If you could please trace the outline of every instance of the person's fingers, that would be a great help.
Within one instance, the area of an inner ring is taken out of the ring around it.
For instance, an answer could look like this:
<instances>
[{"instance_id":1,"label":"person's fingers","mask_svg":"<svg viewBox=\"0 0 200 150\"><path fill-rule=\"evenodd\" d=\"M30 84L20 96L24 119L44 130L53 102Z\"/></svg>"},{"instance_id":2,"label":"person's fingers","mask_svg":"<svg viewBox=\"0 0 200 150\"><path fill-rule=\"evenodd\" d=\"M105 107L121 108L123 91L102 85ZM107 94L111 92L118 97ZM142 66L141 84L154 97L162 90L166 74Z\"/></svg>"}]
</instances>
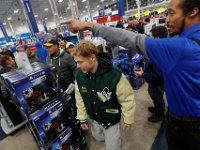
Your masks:
<instances>
[{"instance_id":1,"label":"person's fingers","mask_svg":"<svg viewBox=\"0 0 200 150\"><path fill-rule=\"evenodd\" d=\"M132 126L128 124L124 124L123 129L125 132L129 132L128 131L131 127Z\"/></svg>"},{"instance_id":2,"label":"person's fingers","mask_svg":"<svg viewBox=\"0 0 200 150\"><path fill-rule=\"evenodd\" d=\"M69 24L73 23L72 22L72 20L67 20L67 21L60 23L60 25Z\"/></svg>"},{"instance_id":3,"label":"person's fingers","mask_svg":"<svg viewBox=\"0 0 200 150\"><path fill-rule=\"evenodd\" d=\"M88 130L88 125L86 124L82 124L81 127L83 130Z\"/></svg>"}]
</instances>

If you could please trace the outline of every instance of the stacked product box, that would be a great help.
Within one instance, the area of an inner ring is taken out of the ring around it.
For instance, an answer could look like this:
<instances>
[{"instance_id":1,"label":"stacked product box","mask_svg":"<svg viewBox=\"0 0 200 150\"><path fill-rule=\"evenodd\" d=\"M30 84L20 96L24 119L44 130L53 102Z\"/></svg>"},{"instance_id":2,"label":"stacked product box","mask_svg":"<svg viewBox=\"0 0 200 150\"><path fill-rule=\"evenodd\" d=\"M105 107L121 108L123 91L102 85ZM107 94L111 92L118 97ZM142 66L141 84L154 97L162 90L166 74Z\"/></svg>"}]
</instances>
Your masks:
<instances>
[{"instance_id":1,"label":"stacked product box","mask_svg":"<svg viewBox=\"0 0 200 150\"><path fill-rule=\"evenodd\" d=\"M33 135L35 139L39 149L57 150L66 148L70 150L73 149L80 149L84 150L87 149L87 146L85 138L80 128L80 124L76 119L72 110L71 100L71 96L65 92L60 89L57 80L57 74L56 70L54 66L40 63L33 63L32 65L34 72L27 74L22 70L18 69L13 70L7 73L1 75L1 81L7 88L12 96L14 101L25 117L25 118L29 120L29 128Z\"/></svg>"},{"instance_id":2,"label":"stacked product box","mask_svg":"<svg viewBox=\"0 0 200 150\"><path fill-rule=\"evenodd\" d=\"M13 99L20 108L23 109L23 112L28 113L30 113L34 111L41 106L50 101L53 96L58 94L60 92L58 87L57 80L57 76L56 72L55 67L46 65L39 63L34 63L33 66L34 72L27 75L22 72L24 71L17 69L13 70L7 73L1 75L1 80L10 92L11 95Z\"/></svg>"},{"instance_id":3,"label":"stacked product box","mask_svg":"<svg viewBox=\"0 0 200 150\"><path fill-rule=\"evenodd\" d=\"M121 60L113 60L113 65L116 67L120 68L122 72L126 77L129 81L133 88L133 89L138 90L144 82L144 79L142 78L135 77L134 72L134 70L143 68L143 63L144 57L141 55L137 53L132 56L130 53L132 53L128 50L120 50Z\"/></svg>"},{"instance_id":4,"label":"stacked product box","mask_svg":"<svg viewBox=\"0 0 200 150\"><path fill-rule=\"evenodd\" d=\"M36 128L38 134L42 142L47 148L47 149L56 150L60 148L67 147L74 150L75 147L81 147L85 150L87 146L86 143L85 137L84 137L79 124L73 115L72 112L69 102L71 97L65 93L63 92L47 104L43 106L35 112L30 115L30 119Z\"/></svg>"}]
</instances>

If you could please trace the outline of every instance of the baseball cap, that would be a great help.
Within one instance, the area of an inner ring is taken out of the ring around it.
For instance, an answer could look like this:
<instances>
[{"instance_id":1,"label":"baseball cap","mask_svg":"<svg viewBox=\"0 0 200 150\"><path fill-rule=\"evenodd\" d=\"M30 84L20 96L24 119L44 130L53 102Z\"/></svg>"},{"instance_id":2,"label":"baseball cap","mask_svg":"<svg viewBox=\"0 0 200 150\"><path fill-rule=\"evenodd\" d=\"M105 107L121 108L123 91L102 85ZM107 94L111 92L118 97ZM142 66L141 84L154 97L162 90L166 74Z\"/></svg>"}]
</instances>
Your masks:
<instances>
[{"instance_id":1,"label":"baseball cap","mask_svg":"<svg viewBox=\"0 0 200 150\"><path fill-rule=\"evenodd\" d=\"M58 45L58 41L54 39L51 39L51 40L44 44L43 45L43 46L48 47L55 45Z\"/></svg>"},{"instance_id":2,"label":"baseball cap","mask_svg":"<svg viewBox=\"0 0 200 150\"><path fill-rule=\"evenodd\" d=\"M70 45L75 46L72 42L67 42L66 47L67 48L69 48Z\"/></svg>"}]
</instances>

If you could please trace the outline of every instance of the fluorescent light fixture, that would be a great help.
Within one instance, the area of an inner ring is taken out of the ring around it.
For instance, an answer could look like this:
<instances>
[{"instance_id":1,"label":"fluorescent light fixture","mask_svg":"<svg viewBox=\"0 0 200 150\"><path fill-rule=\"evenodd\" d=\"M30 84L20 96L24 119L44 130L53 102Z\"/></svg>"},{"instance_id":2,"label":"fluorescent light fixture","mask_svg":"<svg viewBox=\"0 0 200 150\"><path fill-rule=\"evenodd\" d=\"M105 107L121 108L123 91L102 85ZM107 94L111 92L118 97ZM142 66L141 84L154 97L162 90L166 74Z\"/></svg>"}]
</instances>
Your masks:
<instances>
[{"instance_id":1,"label":"fluorescent light fixture","mask_svg":"<svg viewBox=\"0 0 200 150\"><path fill-rule=\"evenodd\" d=\"M11 20L13 18L9 17L8 16L7 20Z\"/></svg>"},{"instance_id":2,"label":"fluorescent light fixture","mask_svg":"<svg viewBox=\"0 0 200 150\"><path fill-rule=\"evenodd\" d=\"M48 8L45 8L44 11L48 11Z\"/></svg>"},{"instance_id":3,"label":"fluorescent light fixture","mask_svg":"<svg viewBox=\"0 0 200 150\"><path fill-rule=\"evenodd\" d=\"M3 22L3 25L6 25L6 22Z\"/></svg>"},{"instance_id":4,"label":"fluorescent light fixture","mask_svg":"<svg viewBox=\"0 0 200 150\"><path fill-rule=\"evenodd\" d=\"M63 2L63 0L58 0L59 3Z\"/></svg>"},{"instance_id":5,"label":"fluorescent light fixture","mask_svg":"<svg viewBox=\"0 0 200 150\"><path fill-rule=\"evenodd\" d=\"M39 15L34 15L35 18L39 17L37 16Z\"/></svg>"},{"instance_id":6,"label":"fluorescent light fixture","mask_svg":"<svg viewBox=\"0 0 200 150\"><path fill-rule=\"evenodd\" d=\"M71 7L67 7L68 11L70 8Z\"/></svg>"},{"instance_id":7,"label":"fluorescent light fixture","mask_svg":"<svg viewBox=\"0 0 200 150\"><path fill-rule=\"evenodd\" d=\"M101 2L104 2L104 0L101 0Z\"/></svg>"},{"instance_id":8,"label":"fluorescent light fixture","mask_svg":"<svg viewBox=\"0 0 200 150\"><path fill-rule=\"evenodd\" d=\"M13 11L15 14L19 12L19 10L17 9Z\"/></svg>"},{"instance_id":9,"label":"fluorescent light fixture","mask_svg":"<svg viewBox=\"0 0 200 150\"><path fill-rule=\"evenodd\" d=\"M85 8L88 8L88 6L85 6Z\"/></svg>"},{"instance_id":10,"label":"fluorescent light fixture","mask_svg":"<svg viewBox=\"0 0 200 150\"><path fill-rule=\"evenodd\" d=\"M97 5L97 9L98 8L101 6Z\"/></svg>"},{"instance_id":11,"label":"fluorescent light fixture","mask_svg":"<svg viewBox=\"0 0 200 150\"><path fill-rule=\"evenodd\" d=\"M86 2L88 0L82 0L82 2Z\"/></svg>"}]
</instances>

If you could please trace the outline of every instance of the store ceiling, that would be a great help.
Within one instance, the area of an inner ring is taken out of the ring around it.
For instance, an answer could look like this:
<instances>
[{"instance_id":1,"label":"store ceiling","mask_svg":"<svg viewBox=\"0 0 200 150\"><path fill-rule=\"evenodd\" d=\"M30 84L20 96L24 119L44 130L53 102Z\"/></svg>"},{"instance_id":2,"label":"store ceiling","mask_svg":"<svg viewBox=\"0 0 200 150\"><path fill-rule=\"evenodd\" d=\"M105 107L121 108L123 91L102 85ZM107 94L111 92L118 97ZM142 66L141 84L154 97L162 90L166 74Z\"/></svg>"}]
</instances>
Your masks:
<instances>
[{"instance_id":1,"label":"store ceiling","mask_svg":"<svg viewBox=\"0 0 200 150\"><path fill-rule=\"evenodd\" d=\"M20 22L24 22L25 20L25 18L22 9L20 0L0 0L0 21L3 22L8 22L8 18L11 17L11 18L10 22L13 23ZM41 20L41 16L43 18L48 18L49 20L53 19L53 13L52 13L50 5L49 0L29 0L31 4L34 14L34 15L38 15L38 17L36 17L36 20ZM58 8L59 17L63 16L63 19L68 17L71 16L71 11L68 7L68 0L64 0L61 2L59 3L58 1L60 0L53 0L56 2L57 10ZM109 0L104 0L103 2L100 0L90 0L90 6L92 11L93 9L97 10L108 4L113 3L115 3L115 1ZM80 13L86 14L87 12L87 7L86 9L87 2L82 2L82 0L77 0L78 6ZM19 11L18 13L14 13L13 11L18 9ZM48 11L44 11L45 8L48 8ZM100 6L97 8L98 4Z\"/></svg>"}]
</instances>

